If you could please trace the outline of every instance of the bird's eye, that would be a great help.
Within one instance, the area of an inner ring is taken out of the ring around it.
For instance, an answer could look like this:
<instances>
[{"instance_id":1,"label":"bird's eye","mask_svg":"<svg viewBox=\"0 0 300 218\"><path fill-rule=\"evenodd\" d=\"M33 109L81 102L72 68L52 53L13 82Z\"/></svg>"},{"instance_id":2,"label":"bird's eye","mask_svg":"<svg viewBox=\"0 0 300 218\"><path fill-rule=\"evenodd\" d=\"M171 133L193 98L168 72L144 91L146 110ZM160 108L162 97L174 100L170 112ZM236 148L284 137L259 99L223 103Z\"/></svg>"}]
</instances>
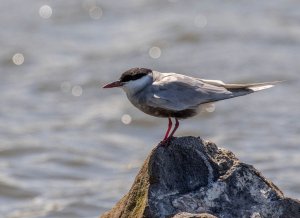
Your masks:
<instances>
[{"instance_id":1,"label":"bird's eye","mask_svg":"<svg viewBox=\"0 0 300 218\"><path fill-rule=\"evenodd\" d=\"M127 76L123 76L125 77L121 77L120 80L121 82L125 82L129 81L129 77Z\"/></svg>"},{"instance_id":2,"label":"bird's eye","mask_svg":"<svg viewBox=\"0 0 300 218\"><path fill-rule=\"evenodd\" d=\"M126 82L136 80L141 78L147 74L134 74L132 75L125 75L122 77L120 79L121 82Z\"/></svg>"}]
</instances>

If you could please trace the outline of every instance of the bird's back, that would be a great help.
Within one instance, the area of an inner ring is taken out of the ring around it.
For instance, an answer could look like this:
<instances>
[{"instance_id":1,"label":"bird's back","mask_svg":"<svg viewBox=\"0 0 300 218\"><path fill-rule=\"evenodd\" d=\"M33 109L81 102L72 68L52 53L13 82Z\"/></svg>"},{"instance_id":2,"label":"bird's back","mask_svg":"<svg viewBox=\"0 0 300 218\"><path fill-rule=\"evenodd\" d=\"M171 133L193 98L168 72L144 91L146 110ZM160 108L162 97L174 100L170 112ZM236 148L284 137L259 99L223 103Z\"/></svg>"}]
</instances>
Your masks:
<instances>
[{"instance_id":1,"label":"bird's back","mask_svg":"<svg viewBox=\"0 0 300 218\"><path fill-rule=\"evenodd\" d=\"M147 86L133 97L128 96L129 100L137 107L145 113L155 116L184 118L196 115L200 105L203 104L240 96L249 94L262 89L271 87L273 83L240 84L226 84L221 81L215 80L206 80L173 73L161 73L154 71L153 74L153 83Z\"/></svg>"}]
</instances>

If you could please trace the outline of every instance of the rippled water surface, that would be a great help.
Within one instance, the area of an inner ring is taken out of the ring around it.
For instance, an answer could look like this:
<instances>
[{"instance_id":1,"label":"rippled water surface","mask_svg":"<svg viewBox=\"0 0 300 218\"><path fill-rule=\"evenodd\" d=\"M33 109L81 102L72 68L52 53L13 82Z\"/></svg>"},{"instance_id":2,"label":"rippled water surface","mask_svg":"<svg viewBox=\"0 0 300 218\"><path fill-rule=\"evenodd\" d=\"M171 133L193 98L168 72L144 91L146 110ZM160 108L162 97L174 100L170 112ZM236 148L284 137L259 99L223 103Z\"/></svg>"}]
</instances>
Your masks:
<instances>
[{"instance_id":1,"label":"rippled water surface","mask_svg":"<svg viewBox=\"0 0 300 218\"><path fill-rule=\"evenodd\" d=\"M293 0L237 1L205 0L201 1L165 0L94 1L90 0L39 1L1 0L0 71L0 213L3 218L38 218L42 217L68 218L96 217L113 206L129 189L140 166L150 150L161 140L167 125L167 120L148 116L137 110L129 103L121 90L102 90L101 85L118 78L122 72L132 67L141 66L165 72L176 72L211 79L221 79L227 82L256 82L274 80L287 80L273 89L247 96L217 103L215 112L201 114L195 118L182 121L177 136L189 135L200 136L232 151L243 161L253 165L282 189L287 196L300 199L300 118L299 101L300 85L300 2Z\"/></svg>"}]
</instances>

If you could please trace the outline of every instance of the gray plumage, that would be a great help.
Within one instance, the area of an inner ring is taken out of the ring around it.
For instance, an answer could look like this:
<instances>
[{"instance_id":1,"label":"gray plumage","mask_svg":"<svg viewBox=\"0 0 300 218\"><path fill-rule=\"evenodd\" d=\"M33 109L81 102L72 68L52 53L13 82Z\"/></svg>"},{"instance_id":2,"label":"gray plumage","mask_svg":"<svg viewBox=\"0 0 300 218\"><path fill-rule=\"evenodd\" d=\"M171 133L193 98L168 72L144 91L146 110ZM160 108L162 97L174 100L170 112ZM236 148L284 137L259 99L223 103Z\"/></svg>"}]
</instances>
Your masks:
<instances>
[{"instance_id":1,"label":"gray plumage","mask_svg":"<svg viewBox=\"0 0 300 218\"><path fill-rule=\"evenodd\" d=\"M153 70L152 72L135 81L131 84L124 84L123 88L132 104L144 112L151 115L161 117L170 117L185 118L196 115L200 105L208 103L231 98L249 94L259 90L272 87L275 82L247 84L226 84L221 81L215 80L207 80L196 78L174 73L161 73Z\"/></svg>"},{"instance_id":2,"label":"gray plumage","mask_svg":"<svg viewBox=\"0 0 300 218\"><path fill-rule=\"evenodd\" d=\"M122 87L128 98L132 104L142 111L150 115L158 117L169 117L169 125L163 141L164 142L172 138L179 125L178 119L191 117L196 115L199 111L200 106L209 103L245 95L265 89L273 87L278 81L273 82L244 84L226 84L219 80L209 80L191 77L180 74L172 73L162 73L148 69L142 68L133 68L125 72L124 72L118 81L106 85L104 88ZM170 135L169 135L172 124L170 117L174 117L176 121L175 127Z\"/></svg>"}]
</instances>

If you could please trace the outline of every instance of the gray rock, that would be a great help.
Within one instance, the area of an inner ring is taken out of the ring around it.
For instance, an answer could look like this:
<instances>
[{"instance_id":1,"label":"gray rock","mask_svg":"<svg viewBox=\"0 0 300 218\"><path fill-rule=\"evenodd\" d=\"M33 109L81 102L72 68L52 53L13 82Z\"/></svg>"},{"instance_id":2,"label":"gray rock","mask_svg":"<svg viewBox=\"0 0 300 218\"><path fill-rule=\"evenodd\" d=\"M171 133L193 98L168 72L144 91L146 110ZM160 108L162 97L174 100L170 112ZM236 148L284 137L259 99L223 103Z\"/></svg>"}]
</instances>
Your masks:
<instances>
[{"instance_id":1,"label":"gray rock","mask_svg":"<svg viewBox=\"0 0 300 218\"><path fill-rule=\"evenodd\" d=\"M226 218L231 217L247 217L251 218L272 217L293 218L300 217L300 201L284 197L283 193L270 181L265 178L252 166L241 162L236 158L232 152L218 147L214 144L210 142L206 142L199 138L191 137L182 137L173 139L168 147L158 146L154 149L145 161L135 180L133 185L128 194L123 197L115 206L115 207L101 216L103 218L147 217L156 218L170 217L179 218L205 217L209 218L218 217Z\"/></svg>"},{"instance_id":2,"label":"gray rock","mask_svg":"<svg viewBox=\"0 0 300 218\"><path fill-rule=\"evenodd\" d=\"M182 213L179 213L172 217L173 218L217 218L217 217L207 213L195 214L193 214L185 212L180 212Z\"/></svg>"}]
</instances>

